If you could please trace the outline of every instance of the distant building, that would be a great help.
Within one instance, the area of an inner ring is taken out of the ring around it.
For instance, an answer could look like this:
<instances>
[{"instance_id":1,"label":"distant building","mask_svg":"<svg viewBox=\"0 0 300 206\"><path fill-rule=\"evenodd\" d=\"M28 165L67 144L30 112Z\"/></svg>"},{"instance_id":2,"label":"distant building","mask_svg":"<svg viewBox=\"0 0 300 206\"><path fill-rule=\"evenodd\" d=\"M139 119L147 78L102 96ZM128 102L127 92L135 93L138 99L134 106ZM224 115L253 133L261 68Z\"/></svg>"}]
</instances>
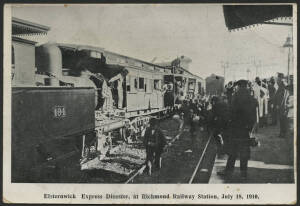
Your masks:
<instances>
[{"instance_id":1,"label":"distant building","mask_svg":"<svg viewBox=\"0 0 300 206\"><path fill-rule=\"evenodd\" d=\"M215 95L221 95L224 91L224 77L213 74L210 75L210 76L205 79L206 85L206 94Z\"/></svg>"}]
</instances>

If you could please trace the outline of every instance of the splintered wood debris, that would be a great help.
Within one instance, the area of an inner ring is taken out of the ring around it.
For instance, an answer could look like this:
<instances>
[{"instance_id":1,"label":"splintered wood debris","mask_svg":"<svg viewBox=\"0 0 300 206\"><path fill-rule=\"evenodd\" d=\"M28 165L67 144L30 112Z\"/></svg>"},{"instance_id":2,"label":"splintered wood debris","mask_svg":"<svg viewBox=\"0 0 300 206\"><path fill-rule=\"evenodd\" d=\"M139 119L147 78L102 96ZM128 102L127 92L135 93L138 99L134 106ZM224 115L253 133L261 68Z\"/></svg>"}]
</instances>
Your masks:
<instances>
[{"instance_id":1,"label":"splintered wood debris","mask_svg":"<svg viewBox=\"0 0 300 206\"><path fill-rule=\"evenodd\" d=\"M138 142L134 144L121 143L114 147L110 149L107 155L101 157L99 156L93 159L88 161L81 164L81 170L90 170L97 169L104 170L115 173L128 176L139 168L145 163L146 157L146 152L143 146L142 142ZM167 143L173 142L175 136L178 132L180 122L174 120L170 120L172 124L163 123L162 125L163 131L166 136Z\"/></svg>"},{"instance_id":2,"label":"splintered wood debris","mask_svg":"<svg viewBox=\"0 0 300 206\"><path fill-rule=\"evenodd\" d=\"M81 170L85 170L100 169L128 176L129 175L144 163L145 163L146 154L145 149L141 148L136 148L135 149L133 145L122 144L117 146L110 151L108 156L107 156L102 159L98 157L97 157L89 161L82 164L81 166Z\"/></svg>"},{"instance_id":3,"label":"splintered wood debris","mask_svg":"<svg viewBox=\"0 0 300 206\"><path fill-rule=\"evenodd\" d=\"M135 170L133 169L128 169L124 167L119 163L113 162L106 162L102 160L99 160L99 158L94 158L94 159L87 162L81 165L81 169L84 170L101 169L117 173L128 176L129 175Z\"/></svg>"}]
</instances>

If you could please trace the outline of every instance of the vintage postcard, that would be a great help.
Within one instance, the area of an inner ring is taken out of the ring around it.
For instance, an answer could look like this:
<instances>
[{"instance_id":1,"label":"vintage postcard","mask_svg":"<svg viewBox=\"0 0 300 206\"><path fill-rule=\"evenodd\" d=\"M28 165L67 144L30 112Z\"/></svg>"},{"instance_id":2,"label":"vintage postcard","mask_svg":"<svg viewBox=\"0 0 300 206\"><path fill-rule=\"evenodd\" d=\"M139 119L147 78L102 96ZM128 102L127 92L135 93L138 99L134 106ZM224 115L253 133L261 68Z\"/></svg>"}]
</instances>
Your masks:
<instances>
[{"instance_id":1,"label":"vintage postcard","mask_svg":"<svg viewBox=\"0 0 300 206\"><path fill-rule=\"evenodd\" d=\"M4 53L3 176L3 201L7 203L78 203L101 204L115 203L164 204L297 204L296 186L297 94L297 4L199 4L5 4L4 9Z\"/></svg>"}]
</instances>

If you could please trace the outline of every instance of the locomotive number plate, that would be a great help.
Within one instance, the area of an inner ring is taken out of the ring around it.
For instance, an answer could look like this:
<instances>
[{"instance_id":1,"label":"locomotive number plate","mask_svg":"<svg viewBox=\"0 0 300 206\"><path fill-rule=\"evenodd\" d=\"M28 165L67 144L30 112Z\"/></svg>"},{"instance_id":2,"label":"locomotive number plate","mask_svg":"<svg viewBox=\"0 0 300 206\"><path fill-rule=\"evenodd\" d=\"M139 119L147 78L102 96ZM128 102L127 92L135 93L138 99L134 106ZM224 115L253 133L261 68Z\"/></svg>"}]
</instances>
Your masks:
<instances>
[{"instance_id":1,"label":"locomotive number plate","mask_svg":"<svg viewBox=\"0 0 300 206\"><path fill-rule=\"evenodd\" d=\"M66 110L64 106L55 106L54 109L54 117L57 118L62 118L66 116Z\"/></svg>"}]
</instances>

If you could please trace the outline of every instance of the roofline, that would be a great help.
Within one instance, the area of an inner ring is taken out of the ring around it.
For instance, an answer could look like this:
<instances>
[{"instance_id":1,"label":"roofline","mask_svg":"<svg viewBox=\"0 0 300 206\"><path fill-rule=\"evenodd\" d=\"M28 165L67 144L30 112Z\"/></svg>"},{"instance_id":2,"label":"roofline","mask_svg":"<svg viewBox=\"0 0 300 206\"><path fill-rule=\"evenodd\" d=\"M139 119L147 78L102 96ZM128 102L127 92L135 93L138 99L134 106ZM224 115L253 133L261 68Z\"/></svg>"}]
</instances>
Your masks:
<instances>
[{"instance_id":1,"label":"roofline","mask_svg":"<svg viewBox=\"0 0 300 206\"><path fill-rule=\"evenodd\" d=\"M214 78L212 77L217 77L225 79L224 76L220 75L212 74L211 75L206 77L205 79Z\"/></svg>"},{"instance_id":2,"label":"roofline","mask_svg":"<svg viewBox=\"0 0 300 206\"><path fill-rule=\"evenodd\" d=\"M37 42L25 39L17 37L12 37L12 40L18 42L20 42L28 44L35 45Z\"/></svg>"},{"instance_id":3,"label":"roofline","mask_svg":"<svg viewBox=\"0 0 300 206\"><path fill-rule=\"evenodd\" d=\"M196 75L191 72L187 70L182 67L178 67L181 69L186 72L192 76L199 78L203 80L205 79L201 77L197 75ZM173 68L173 66L166 66L167 69L169 69Z\"/></svg>"},{"instance_id":4,"label":"roofline","mask_svg":"<svg viewBox=\"0 0 300 206\"><path fill-rule=\"evenodd\" d=\"M91 46L89 45L81 45L62 43L56 43L58 47L68 47L72 49L79 50L91 50L101 52L108 53L119 56L119 57L128 58L139 62L145 64L152 66L159 67L157 68L162 68L164 69L166 67L158 65L148 62L135 58L127 56L113 52L105 50L104 48Z\"/></svg>"},{"instance_id":5,"label":"roofline","mask_svg":"<svg viewBox=\"0 0 300 206\"><path fill-rule=\"evenodd\" d=\"M107 52L118 56L123 57L130 58L131 59L139 62L145 64L152 66L158 67L161 68L166 68L163 66L157 65L152 63L141 60L136 58L127 56L120 54L109 51L105 51Z\"/></svg>"},{"instance_id":6,"label":"roofline","mask_svg":"<svg viewBox=\"0 0 300 206\"><path fill-rule=\"evenodd\" d=\"M12 17L12 24L14 24L18 26L24 26L29 27L33 29L40 30L40 33L45 33L49 31L50 29L50 27L43 25L35 23L25 20L14 17Z\"/></svg>"},{"instance_id":7,"label":"roofline","mask_svg":"<svg viewBox=\"0 0 300 206\"><path fill-rule=\"evenodd\" d=\"M52 43L55 44L59 47L63 47L75 50L91 50L99 52L105 52L105 49L100 47L96 47L88 45L82 45L63 43Z\"/></svg>"}]
</instances>

